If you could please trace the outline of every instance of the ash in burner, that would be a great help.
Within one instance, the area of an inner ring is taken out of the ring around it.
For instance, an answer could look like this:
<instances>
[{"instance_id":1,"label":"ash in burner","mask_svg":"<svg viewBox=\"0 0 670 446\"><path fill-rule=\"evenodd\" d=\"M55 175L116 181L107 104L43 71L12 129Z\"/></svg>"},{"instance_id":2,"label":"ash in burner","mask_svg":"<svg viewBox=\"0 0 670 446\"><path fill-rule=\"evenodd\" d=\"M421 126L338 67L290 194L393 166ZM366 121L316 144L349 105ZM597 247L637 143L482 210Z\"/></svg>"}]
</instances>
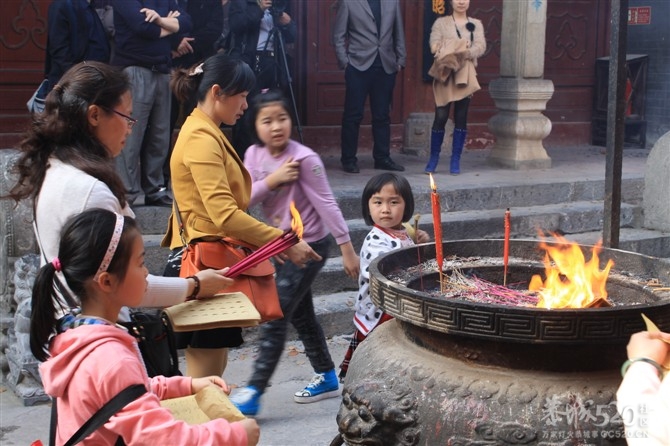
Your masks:
<instances>
[{"instance_id":1,"label":"ash in burner","mask_svg":"<svg viewBox=\"0 0 670 446\"><path fill-rule=\"evenodd\" d=\"M435 298L460 300L478 303L505 305L520 307L536 307L539 297L537 293L528 290L530 279L534 274L544 275L544 266L542 262L527 259L510 257L508 268L507 286L502 285L504 277L502 257L467 257L449 256L444 261L445 285L440 287L437 263L434 258L413 266L391 272L386 276L389 280L426 293ZM608 302L613 306L641 305L656 302L652 293L641 291L649 287L643 286L651 280L625 271L611 271L607 284L609 298Z\"/></svg>"}]
</instances>

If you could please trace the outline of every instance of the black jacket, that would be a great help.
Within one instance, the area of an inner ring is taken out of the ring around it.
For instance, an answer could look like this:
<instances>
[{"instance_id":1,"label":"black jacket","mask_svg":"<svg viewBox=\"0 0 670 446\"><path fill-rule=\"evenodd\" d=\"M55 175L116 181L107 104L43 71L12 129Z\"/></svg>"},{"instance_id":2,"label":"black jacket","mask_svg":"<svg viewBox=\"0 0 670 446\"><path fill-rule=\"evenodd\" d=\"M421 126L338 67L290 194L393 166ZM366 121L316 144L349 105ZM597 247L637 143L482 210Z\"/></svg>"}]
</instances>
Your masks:
<instances>
[{"instance_id":1,"label":"black jacket","mask_svg":"<svg viewBox=\"0 0 670 446\"><path fill-rule=\"evenodd\" d=\"M176 34L165 37L160 37L161 29L158 25L145 21L145 15L139 11L143 8L148 8L154 10L163 17L167 16L170 11L179 11L181 15L177 19L179 23L179 32L189 33L193 27L190 16L178 6L176 0L113 0L115 37L115 51L110 64L124 68L130 66L138 66L162 73L169 73L172 63L171 53Z\"/></svg>"},{"instance_id":2,"label":"black jacket","mask_svg":"<svg viewBox=\"0 0 670 446\"><path fill-rule=\"evenodd\" d=\"M54 0L48 8L48 26L47 49L45 72L51 88L53 88L65 72L74 65L85 60L109 62L110 52L109 42L103 25L94 7L85 0Z\"/></svg>"},{"instance_id":3,"label":"black jacket","mask_svg":"<svg viewBox=\"0 0 670 446\"><path fill-rule=\"evenodd\" d=\"M260 24L264 14L256 0L232 0L230 7L230 13L229 22L234 41L234 47L232 55L239 56L248 64L253 67L254 66L256 50L260 31ZM285 43L291 43L295 41L296 33L297 28L293 19L286 27L275 24L281 33ZM274 42L274 48L278 50L279 46L277 42Z\"/></svg>"},{"instance_id":4,"label":"black jacket","mask_svg":"<svg viewBox=\"0 0 670 446\"><path fill-rule=\"evenodd\" d=\"M223 29L223 9L221 0L179 0L178 2L181 8L185 9L191 18L192 22L192 31L189 33L180 33L177 37L177 46L184 37L192 37L195 39L191 42L194 52L177 58L173 59L173 66L178 67L190 67L195 64L203 61L208 57L214 54L215 50L214 44L221 34Z\"/></svg>"}]
</instances>

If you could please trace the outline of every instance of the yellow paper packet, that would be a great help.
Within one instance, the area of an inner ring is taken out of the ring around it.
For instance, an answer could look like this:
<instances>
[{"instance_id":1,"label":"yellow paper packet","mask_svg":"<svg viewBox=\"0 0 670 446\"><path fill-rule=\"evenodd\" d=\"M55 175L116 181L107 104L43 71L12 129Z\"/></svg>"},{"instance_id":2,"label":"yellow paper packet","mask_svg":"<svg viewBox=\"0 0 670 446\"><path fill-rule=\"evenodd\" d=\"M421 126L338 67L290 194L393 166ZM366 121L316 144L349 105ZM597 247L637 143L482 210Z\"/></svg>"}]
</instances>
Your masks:
<instances>
[{"instance_id":1,"label":"yellow paper packet","mask_svg":"<svg viewBox=\"0 0 670 446\"><path fill-rule=\"evenodd\" d=\"M641 313L642 318L645 323L647 332L660 332L661 330L657 327L655 323L648 318L645 314ZM667 358L664 364L661 365L667 370L670 369L670 357L668 358ZM663 341L670 344L667 340L663 339Z\"/></svg>"}]
</instances>

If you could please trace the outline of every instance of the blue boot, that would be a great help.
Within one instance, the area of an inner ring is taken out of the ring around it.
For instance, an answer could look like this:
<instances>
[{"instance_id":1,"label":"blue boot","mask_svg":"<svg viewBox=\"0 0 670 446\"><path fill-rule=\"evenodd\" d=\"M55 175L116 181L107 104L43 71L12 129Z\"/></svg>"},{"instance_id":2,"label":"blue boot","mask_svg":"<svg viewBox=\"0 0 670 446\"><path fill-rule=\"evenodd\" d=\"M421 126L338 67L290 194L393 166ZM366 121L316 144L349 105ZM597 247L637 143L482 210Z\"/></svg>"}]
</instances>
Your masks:
<instances>
[{"instance_id":1,"label":"blue boot","mask_svg":"<svg viewBox=\"0 0 670 446\"><path fill-rule=\"evenodd\" d=\"M451 156L450 165L450 173L453 175L458 175L460 172L460 159L464 145L467 133L467 130L463 129L454 129L453 136L452 152Z\"/></svg>"},{"instance_id":2,"label":"blue boot","mask_svg":"<svg viewBox=\"0 0 670 446\"><path fill-rule=\"evenodd\" d=\"M445 130L431 130L430 157L425 169L425 173L434 173L436 169L437 165L439 161L439 155L441 151L441 146L443 142L445 134Z\"/></svg>"}]
</instances>

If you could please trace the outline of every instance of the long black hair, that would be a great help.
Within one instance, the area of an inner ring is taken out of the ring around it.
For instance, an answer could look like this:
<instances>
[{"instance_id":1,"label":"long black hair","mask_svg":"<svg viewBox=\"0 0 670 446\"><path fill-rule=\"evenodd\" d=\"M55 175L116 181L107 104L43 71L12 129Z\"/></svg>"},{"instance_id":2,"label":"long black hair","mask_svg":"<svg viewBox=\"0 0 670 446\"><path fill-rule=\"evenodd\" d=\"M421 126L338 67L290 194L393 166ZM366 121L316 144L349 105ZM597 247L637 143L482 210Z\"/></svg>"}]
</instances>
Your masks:
<instances>
[{"instance_id":1,"label":"long black hair","mask_svg":"<svg viewBox=\"0 0 670 446\"><path fill-rule=\"evenodd\" d=\"M390 184L394 187L396 192L403 198L405 205L402 221L405 222L411 219L414 212L414 199L411 187L407 179L403 176L392 173L386 172L373 176L367 183L364 188L361 199L362 209L362 214L365 221L369 226L373 226L374 222L370 214L369 201L372 196L380 191L385 185Z\"/></svg>"},{"instance_id":2,"label":"long black hair","mask_svg":"<svg viewBox=\"0 0 670 446\"><path fill-rule=\"evenodd\" d=\"M194 94L197 102L202 102L206 97L207 93L214 85L218 85L226 96L233 96L252 89L255 83L255 76L252 69L243 61L220 52L206 59L202 64L198 64L188 68L181 68L173 71L170 85L175 97L181 102L192 99Z\"/></svg>"},{"instance_id":3,"label":"long black hair","mask_svg":"<svg viewBox=\"0 0 670 446\"><path fill-rule=\"evenodd\" d=\"M19 178L8 196L18 201L25 198L36 198L40 191L49 163L48 159L52 156L83 171L106 184L123 207L126 203L124 185L116 172L113 160L107 149L94 135L88 123L88 108L92 105L97 105L104 109L111 110L121 102L123 94L130 91L130 86L127 76L120 70L100 62L82 62L69 69L47 96L43 113L33 113L31 125L20 144L21 154L15 168Z\"/></svg>"},{"instance_id":4,"label":"long black hair","mask_svg":"<svg viewBox=\"0 0 670 446\"><path fill-rule=\"evenodd\" d=\"M69 288L83 303L87 298L86 283L95 276L109 246L116 223L116 213L102 209L91 209L71 217L62 228L57 260L52 260L39 270L35 280L32 296L32 309L30 327L30 347L33 354L39 361L45 361L48 357L47 344L56 326L56 304L59 294L68 291L59 289L60 280L55 280L55 273L61 270ZM139 232L138 224L131 217L125 217L121 238L107 270L122 280L125 276L132 251L132 244Z\"/></svg>"}]
</instances>

